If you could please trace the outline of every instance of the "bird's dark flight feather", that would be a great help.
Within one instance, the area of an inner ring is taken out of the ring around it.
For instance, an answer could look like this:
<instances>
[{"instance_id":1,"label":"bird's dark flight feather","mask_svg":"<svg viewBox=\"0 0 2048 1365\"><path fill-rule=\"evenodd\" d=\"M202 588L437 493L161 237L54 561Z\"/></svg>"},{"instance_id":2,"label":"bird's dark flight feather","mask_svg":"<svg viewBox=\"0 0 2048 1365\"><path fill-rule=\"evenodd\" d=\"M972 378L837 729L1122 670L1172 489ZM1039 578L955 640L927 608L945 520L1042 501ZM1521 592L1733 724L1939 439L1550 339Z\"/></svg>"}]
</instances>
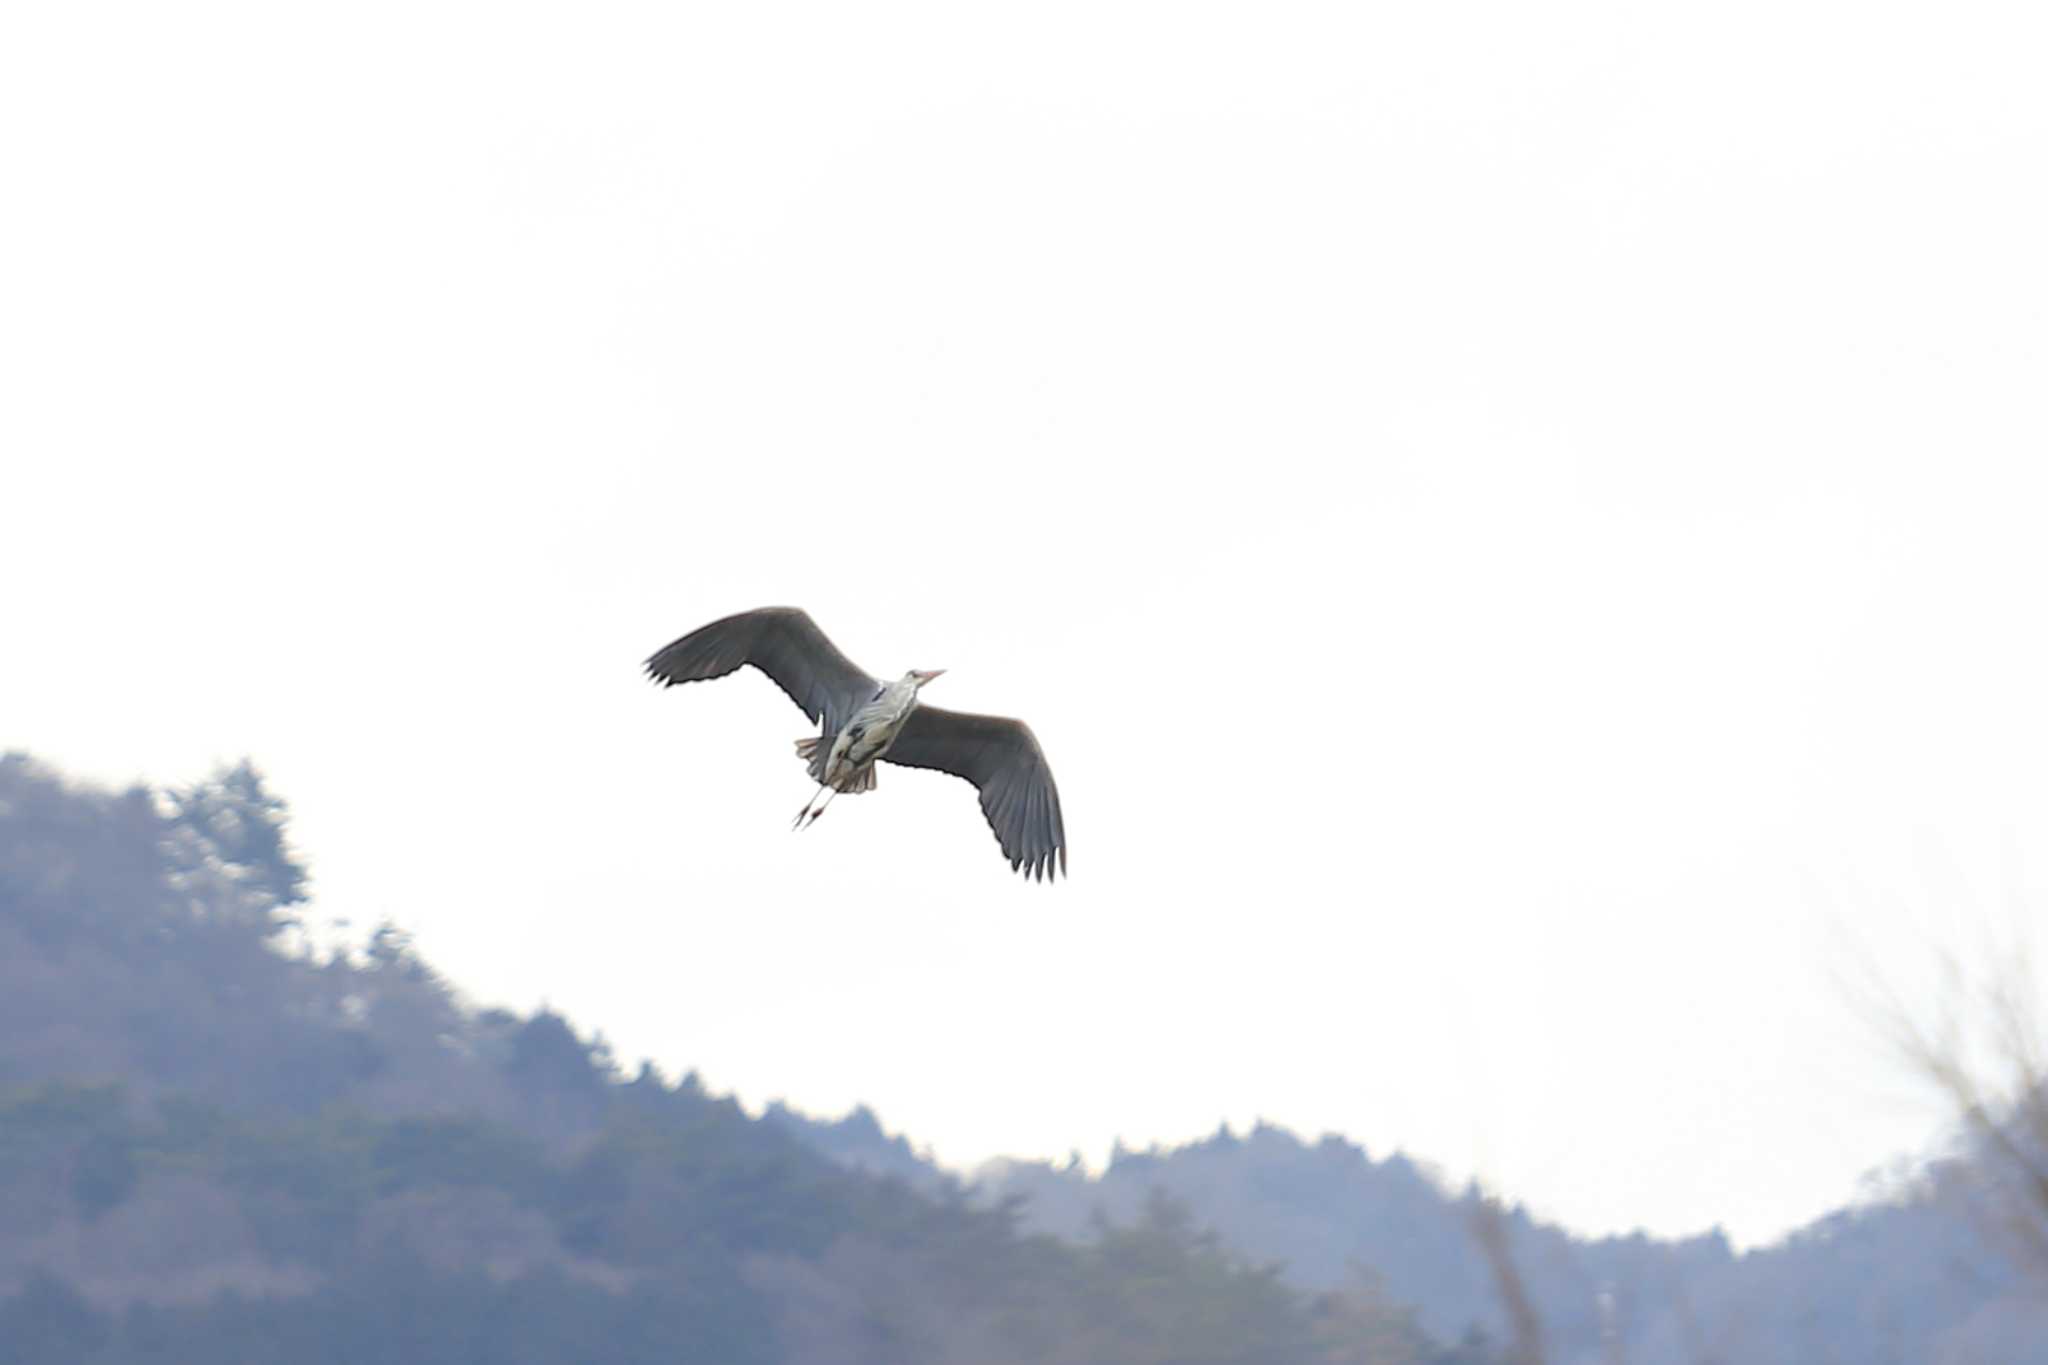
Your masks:
<instances>
[{"instance_id":1,"label":"bird's dark flight feather","mask_svg":"<svg viewBox=\"0 0 2048 1365\"><path fill-rule=\"evenodd\" d=\"M721 677L750 664L771 678L829 738L875 691L880 684L845 657L802 609L771 607L736 614L703 626L657 651L644 663L647 675L666 686Z\"/></svg>"},{"instance_id":2,"label":"bird's dark flight feather","mask_svg":"<svg viewBox=\"0 0 2048 1365\"><path fill-rule=\"evenodd\" d=\"M1057 789L1048 764L1030 728L1020 720L956 712L921 704L913 711L883 759L894 764L945 771L968 780L978 788L982 810L1013 870L1021 869L1028 878L1044 879L1066 871L1066 844Z\"/></svg>"}]
</instances>

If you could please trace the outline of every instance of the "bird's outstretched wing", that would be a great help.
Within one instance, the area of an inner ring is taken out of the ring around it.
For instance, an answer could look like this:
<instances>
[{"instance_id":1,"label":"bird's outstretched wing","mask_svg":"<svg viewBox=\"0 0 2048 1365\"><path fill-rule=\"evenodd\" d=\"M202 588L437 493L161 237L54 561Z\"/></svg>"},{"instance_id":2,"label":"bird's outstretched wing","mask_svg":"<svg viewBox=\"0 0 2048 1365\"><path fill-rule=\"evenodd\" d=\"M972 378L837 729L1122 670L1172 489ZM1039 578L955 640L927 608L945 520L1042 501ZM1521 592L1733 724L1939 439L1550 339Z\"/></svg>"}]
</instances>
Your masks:
<instances>
[{"instance_id":1,"label":"bird's outstretched wing","mask_svg":"<svg viewBox=\"0 0 2048 1365\"><path fill-rule=\"evenodd\" d=\"M873 695L880 684L848 660L801 608L771 607L735 614L704 626L663 647L644 663L648 676L666 686L721 677L751 663L781 687L813 722L822 722L824 734L835 735L848 717Z\"/></svg>"},{"instance_id":2,"label":"bird's outstretched wing","mask_svg":"<svg viewBox=\"0 0 2048 1365\"><path fill-rule=\"evenodd\" d=\"M1013 870L1021 869L1027 878L1046 879L1066 870L1066 846L1058 792L1049 767L1033 733L1024 722L1013 719L955 712L921 705L912 711L893 743L883 754L885 762L944 771L969 780L979 789L981 808Z\"/></svg>"}]
</instances>

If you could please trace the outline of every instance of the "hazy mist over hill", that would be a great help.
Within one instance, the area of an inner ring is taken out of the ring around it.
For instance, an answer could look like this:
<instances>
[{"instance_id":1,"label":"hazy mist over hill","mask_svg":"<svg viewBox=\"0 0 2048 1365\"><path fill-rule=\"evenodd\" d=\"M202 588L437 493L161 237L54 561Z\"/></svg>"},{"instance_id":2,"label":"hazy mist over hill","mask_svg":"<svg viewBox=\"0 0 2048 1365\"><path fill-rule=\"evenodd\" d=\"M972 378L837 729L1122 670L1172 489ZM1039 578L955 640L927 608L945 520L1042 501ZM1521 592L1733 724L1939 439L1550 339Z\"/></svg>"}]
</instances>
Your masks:
<instances>
[{"instance_id":1,"label":"hazy mist over hill","mask_svg":"<svg viewBox=\"0 0 2048 1365\"><path fill-rule=\"evenodd\" d=\"M307 873L285 839L286 806L248 763L179 789L95 790L16 754L0 763L0 1358L41 1361L458 1359L782 1362L1291 1362L1464 1365L1535 1358L1566 1362L2048 1360L2042 1290L1968 1214L1964 1157L1931 1165L1884 1199L1828 1218L1777 1246L1737 1256L1721 1238L1587 1240L1442 1184L1413 1159L1264 1126L1172 1150L1120 1151L1105 1171L1035 1162L996 1163L967 1180L936 1168L865 1110L828 1123L776 1106L757 1119L698 1083L621 1064L587 1021L472 1007L387 924L349 952L318 952L293 928ZM1520 1295L1542 1324L1537 1345L1520 1334L1503 1292ZM1484 1253L1490 1227L1507 1260Z\"/></svg>"},{"instance_id":2,"label":"hazy mist over hill","mask_svg":"<svg viewBox=\"0 0 2048 1365\"><path fill-rule=\"evenodd\" d=\"M1575 1229L1767 1242L1854 1197L1861 1172L1929 1143L1940 1121L1841 1020L1829 978L1851 945L1911 979L1963 898L2048 905L2048 636L2030 628L2047 575L2048 177L2048 9L2001 0L1949 6L1824 1L1173 4L1165 0L581 5L369 0L340 7L108 2L11 5L0 27L0 427L5 738L87 778L175 785L235 754L257 754L318 858L318 920L401 921L417 952L486 1000L592 1022L621 1050L761 1105L779 1095L821 1113L869 1104L956 1166L1187 1140L1263 1118L1493 1181ZM797 712L758 676L661 693L637 666L665 642L731 611L798 605L868 672L944 667L933 704L1029 721L1059 779L1075 874L1053 893L1003 878L972 795L944 773L894 770L795 842Z\"/></svg>"}]
</instances>

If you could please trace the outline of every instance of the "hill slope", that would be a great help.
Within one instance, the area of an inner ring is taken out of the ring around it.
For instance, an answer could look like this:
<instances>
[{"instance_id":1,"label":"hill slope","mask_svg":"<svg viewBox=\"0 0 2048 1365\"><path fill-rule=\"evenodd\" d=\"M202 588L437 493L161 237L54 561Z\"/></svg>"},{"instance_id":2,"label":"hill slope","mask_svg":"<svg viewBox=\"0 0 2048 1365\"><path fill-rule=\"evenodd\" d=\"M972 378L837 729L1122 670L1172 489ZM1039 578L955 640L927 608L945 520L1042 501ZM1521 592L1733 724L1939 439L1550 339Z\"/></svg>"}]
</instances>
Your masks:
<instances>
[{"instance_id":1,"label":"hill slope","mask_svg":"<svg viewBox=\"0 0 2048 1365\"><path fill-rule=\"evenodd\" d=\"M182 790L98 792L13 755L0 760L0 1359L105 1361L442 1359L781 1362L1213 1362L1485 1365L1512 1334L1478 1229L1492 1229L1555 1362L2048 1361L2048 1313L2040 1292L1950 1202L1965 1163L1941 1164L1898 1200L1831 1216L1779 1246L1736 1256L1723 1240L1586 1239L1443 1187L1415 1162L1263 1126L1170 1150L1120 1153L1102 1174L1036 1162L998 1162L967 1184L924 1159L865 1110L825 1123L776 1105L758 1120L687 1078L673 1086L644 1067L631 1080L563 1018L468 1008L390 927L343 956L311 953L292 929L306 881L283 836L285 810L246 764Z\"/></svg>"},{"instance_id":2,"label":"hill slope","mask_svg":"<svg viewBox=\"0 0 2048 1365\"><path fill-rule=\"evenodd\" d=\"M1483 1351L1447 1352L1383 1299L1303 1294L1223 1247L1163 1200L1082 1245L1023 1231L1012 1208L980 1206L941 1176L908 1183L835 1164L778 1122L755 1119L688 1079L671 1086L644 1067L632 1080L558 1016L470 1009L387 927L359 953L325 957L289 945L305 878L283 839L284 810L246 764L182 791L96 792L14 756L0 760L0 1360L406 1361L832 1363L1175 1361L1245 1364L1353 1360L1485 1364Z\"/></svg>"}]
</instances>

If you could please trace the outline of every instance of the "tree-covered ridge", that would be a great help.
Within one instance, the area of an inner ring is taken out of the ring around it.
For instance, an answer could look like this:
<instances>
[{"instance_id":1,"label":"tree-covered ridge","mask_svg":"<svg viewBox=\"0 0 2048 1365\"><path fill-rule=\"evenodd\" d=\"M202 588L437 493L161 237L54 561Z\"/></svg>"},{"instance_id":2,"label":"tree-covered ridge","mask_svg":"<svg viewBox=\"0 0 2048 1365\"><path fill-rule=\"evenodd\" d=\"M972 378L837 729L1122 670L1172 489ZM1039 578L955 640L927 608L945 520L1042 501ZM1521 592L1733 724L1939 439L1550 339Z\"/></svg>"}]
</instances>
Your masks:
<instances>
[{"instance_id":1,"label":"tree-covered ridge","mask_svg":"<svg viewBox=\"0 0 2048 1365\"><path fill-rule=\"evenodd\" d=\"M1979 1164L1966 1149L1887 1199L1825 1219L1778 1246L1738 1256L1720 1239L1583 1238L1452 1190L1400 1154L1376 1159L1336 1136L1309 1143L1267 1125L1170 1150L1120 1151L1106 1171L1011 1161L964 1185L862 1111L824 1123L775 1105L759 1120L695 1082L622 1072L606 1048L558 1016L468 1008L389 926L349 953L316 952L294 920L307 880L285 837L285 809L246 763L181 790L97 791L14 756L0 758L0 1361L385 1360L844 1362L1216 1362L1481 1365L1510 1355L1487 1229L1539 1321L1544 1358L1563 1365L1842 1361L2048 1362L2048 1278L1999 1254L2000 1187L1967 1181ZM1956 1208L1956 1190L1975 1190L1979 1222Z\"/></svg>"},{"instance_id":2,"label":"tree-covered ridge","mask_svg":"<svg viewBox=\"0 0 2048 1365\"><path fill-rule=\"evenodd\" d=\"M2029 1146L2020 1162L1971 1142L1860 1206L1825 1217L1778 1244L1738 1255L1718 1232L1688 1239L1578 1237L1519 1208L1500 1208L1474 1189L1457 1190L1400 1152L1376 1158L1336 1134L1309 1142L1275 1125L1260 1125L1172 1148L1117 1149L1102 1172L1079 1162L998 1161L977 1172L972 1187L984 1199L1020 1201L1024 1228L1082 1239L1099 1219L1126 1220L1163 1193L1252 1260L1280 1264L1284 1278L1302 1292L1376 1293L1413 1308L1423 1329L1447 1341L1476 1324L1495 1341L1512 1336L1499 1282L1477 1231L1491 1227L1540 1325L1547 1360L1682 1365L1708 1361L1795 1365L1814 1360L2048 1362L2048 1259L2036 1258L2048 1227L2044 1151ZM864 1110L831 1124L776 1109L770 1115L839 1161L917 1179L915 1154ZM945 1177L927 1161L925 1179Z\"/></svg>"},{"instance_id":3,"label":"tree-covered ridge","mask_svg":"<svg viewBox=\"0 0 2048 1365\"><path fill-rule=\"evenodd\" d=\"M284 838L285 811L247 764L180 791L97 792L12 755L0 761L0 1361L413 1361L1024 1362L1483 1362L1483 1345L1446 1352L1379 1291L1306 1294L1224 1246L1170 1200L1154 1199L1076 1242L1023 1230L1016 1205L975 1200L945 1176L909 1183L829 1161L785 1122L751 1119L732 1101L642 1070L632 1079L559 1016L470 1009L388 928L355 953L316 953L292 930L307 878Z\"/></svg>"}]
</instances>

